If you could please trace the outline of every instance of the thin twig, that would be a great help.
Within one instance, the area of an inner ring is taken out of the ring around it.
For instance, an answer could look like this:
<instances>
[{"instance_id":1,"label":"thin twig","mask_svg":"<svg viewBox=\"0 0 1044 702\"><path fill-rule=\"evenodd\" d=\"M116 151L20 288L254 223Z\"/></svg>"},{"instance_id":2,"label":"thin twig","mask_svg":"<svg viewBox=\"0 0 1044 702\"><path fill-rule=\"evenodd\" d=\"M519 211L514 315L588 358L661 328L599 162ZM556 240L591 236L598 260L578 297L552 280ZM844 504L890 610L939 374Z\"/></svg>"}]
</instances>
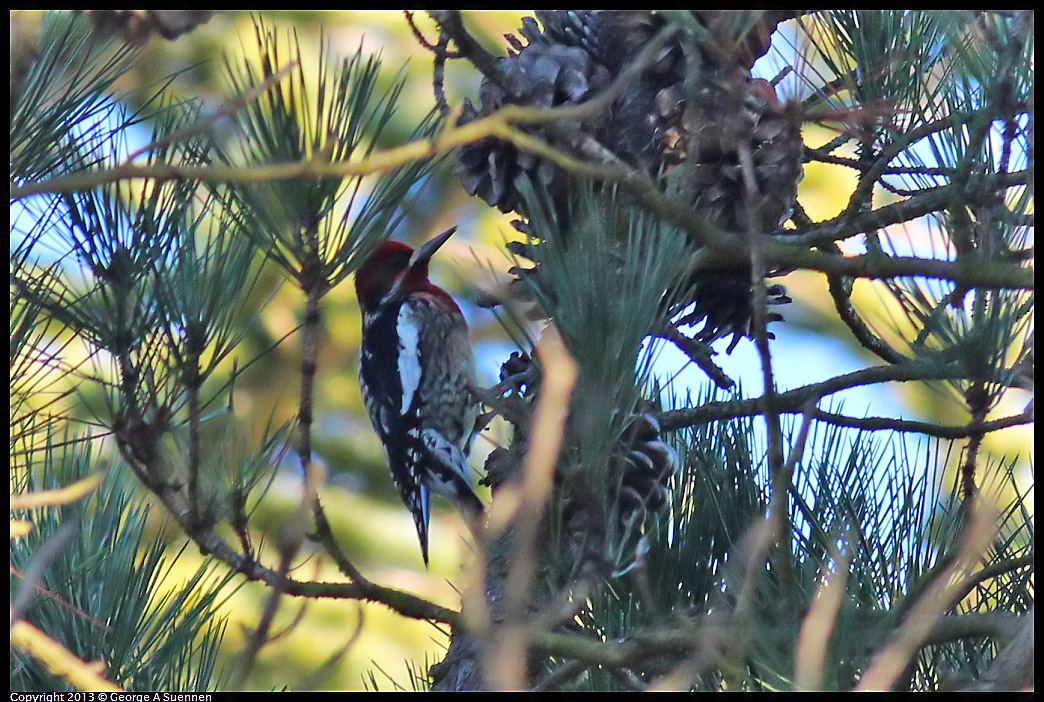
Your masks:
<instances>
[{"instance_id":1,"label":"thin twig","mask_svg":"<svg viewBox=\"0 0 1044 702\"><path fill-rule=\"evenodd\" d=\"M461 56L471 61L487 78L494 79L498 76L497 65L498 58L486 51L464 28L461 14L459 10L429 10L429 15L438 25L441 31L450 37L455 43Z\"/></svg>"},{"instance_id":2,"label":"thin twig","mask_svg":"<svg viewBox=\"0 0 1044 702\"><path fill-rule=\"evenodd\" d=\"M285 66L271 74L255 86L228 102L212 115L201 119L193 125L174 131L159 139L134 151L124 160L123 164L129 164L136 158L145 153L149 153L163 146L184 141L196 135L204 132L220 119L230 116L265 92L272 86L279 82L297 66L297 61L292 61Z\"/></svg>"},{"instance_id":3,"label":"thin twig","mask_svg":"<svg viewBox=\"0 0 1044 702\"><path fill-rule=\"evenodd\" d=\"M776 397L778 412L797 413L803 404L812 398L820 398L843 390L862 385L894 381L905 381L961 377L963 371L955 367L914 362L893 366L880 366L861 370L835 377L823 382L804 386L781 393ZM671 410L661 414L660 421L663 431L673 431L684 427L704 424L715 421L740 417L753 416L760 412L763 403L761 398L707 403L699 407Z\"/></svg>"},{"instance_id":4,"label":"thin twig","mask_svg":"<svg viewBox=\"0 0 1044 702\"><path fill-rule=\"evenodd\" d=\"M411 30L420 44L434 54L433 65L433 78L432 85L437 109L444 119L448 119L451 110L446 100L444 85L444 75L445 63L447 59L462 58L463 54L459 52L453 52L448 49L449 35L443 30L439 29L439 42L433 46L424 36L416 25L412 10L403 10L404 14Z\"/></svg>"},{"instance_id":5,"label":"thin twig","mask_svg":"<svg viewBox=\"0 0 1044 702\"><path fill-rule=\"evenodd\" d=\"M1033 173L1027 169L1008 173L980 174L969 179L966 188L956 184L924 189L917 195L905 201L848 216L843 213L830 220L818 223L810 228L787 233L782 241L811 246L826 244L914 219L949 207L954 196L958 195L967 198L972 195L992 193L997 190L1027 184Z\"/></svg>"},{"instance_id":6,"label":"thin twig","mask_svg":"<svg viewBox=\"0 0 1044 702\"><path fill-rule=\"evenodd\" d=\"M830 293L839 316L862 346L887 362L895 364L905 362L906 358L873 332L856 311L851 299L853 280L848 277L828 275L828 285ZM835 243L829 246L836 254L841 255L841 251Z\"/></svg>"},{"instance_id":7,"label":"thin twig","mask_svg":"<svg viewBox=\"0 0 1044 702\"><path fill-rule=\"evenodd\" d=\"M924 422L882 417L873 417L857 418L818 410L815 415L816 420L824 421L834 425L855 428L866 431L876 431L885 430L901 432L912 432L939 438L956 439L974 436L1034 422L1034 415L1032 411L991 421L978 422L974 421L964 425L950 426Z\"/></svg>"},{"instance_id":8,"label":"thin twig","mask_svg":"<svg viewBox=\"0 0 1044 702\"><path fill-rule=\"evenodd\" d=\"M532 435L539 440L530 441L525 460L521 499L515 520L515 536L505 589L505 622L498 628L493 649L487 659L486 679L495 682L498 689L517 690L526 686L524 678L529 640L529 602L531 586L535 576L535 554L542 521L541 517L553 485L553 474L564 435L568 406L577 374L577 367L554 326L546 329L536 348L543 370L542 390L534 413ZM490 531L497 526L491 517Z\"/></svg>"},{"instance_id":9,"label":"thin twig","mask_svg":"<svg viewBox=\"0 0 1044 702\"><path fill-rule=\"evenodd\" d=\"M204 522L209 520L209 509L204 509L200 496L199 485L199 475L201 468L202 440L201 435L201 418L199 391L201 383L199 375L199 355L194 349L190 349L183 365L183 381L187 397L189 433L188 472L189 501L195 508L194 517ZM189 328L195 328L193 323Z\"/></svg>"},{"instance_id":10,"label":"thin twig","mask_svg":"<svg viewBox=\"0 0 1044 702\"><path fill-rule=\"evenodd\" d=\"M210 555L250 580L261 582L288 595L297 597L353 599L380 603L406 617L440 622L458 626L461 620L459 613L407 592L379 585L363 579L348 583L304 581L298 581L263 565L254 558L238 553L209 527L203 528L188 518L189 511L184 495L172 486L153 482L150 487L185 532L199 547L203 554ZM123 456L134 463L135 472L148 474L149 470L138 465L128 449L121 446Z\"/></svg>"},{"instance_id":11,"label":"thin twig","mask_svg":"<svg viewBox=\"0 0 1044 702\"><path fill-rule=\"evenodd\" d=\"M1034 565L1034 555L1030 553L1025 555L992 563L973 573L966 575L956 586L951 594L947 610L957 606L962 601L976 588L986 581L1007 573Z\"/></svg>"},{"instance_id":12,"label":"thin twig","mask_svg":"<svg viewBox=\"0 0 1044 702\"><path fill-rule=\"evenodd\" d=\"M730 389L735 386L735 382L719 367L710 359L714 352L709 345L691 338L682 333L677 327L668 323L656 332L656 336L671 342L707 374L710 379L721 389Z\"/></svg>"},{"instance_id":13,"label":"thin twig","mask_svg":"<svg viewBox=\"0 0 1044 702\"><path fill-rule=\"evenodd\" d=\"M101 631L108 631L110 627L84 610L74 605L47 589L39 583L34 583L33 587L37 594L47 598L60 607L67 610L77 617L86 621ZM24 611L23 604L20 600L20 591L11 601L11 612L10 617L12 623L20 619L21 612ZM11 575L26 582L23 573L13 566L9 566ZM40 557L38 552L36 557Z\"/></svg>"},{"instance_id":14,"label":"thin twig","mask_svg":"<svg viewBox=\"0 0 1044 702\"><path fill-rule=\"evenodd\" d=\"M967 377L967 370L960 365L918 360L889 366L877 366L834 377L822 382L803 386L776 395L777 411L791 414L801 412L805 402L812 398L821 398L854 387L877 383L959 379ZM758 415L762 410L763 398L708 403L699 407L666 411L659 416L663 431L672 431L688 426L694 426L719 420ZM997 371L991 381L1002 379L1008 371L1003 369Z\"/></svg>"},{"instance_id":15,"label":"thin twig","mask_svg":"<svg viewBox=\"0 0 1044 702\"><path fill-rule=\"evenodd\" d=\"M838 219L845 220L854 216L870 202L874 185L884 173L891 161L904 152L913 144L921 139L941 131L958 128L981 119L988 123L992 118L1000 117L997 106L990 105L980 110L969 112L956 112L938 120L917 127L901 134L889 144L878 154L872 167L864 172L850 198L847 206ZM954 172L959 176L961 171L959 166ZM974 153L969 147L968 154Z\"/></svg>"},{"instance_id":16,"label":"thin twig","mask_svg":"<svg viewBox=\"0 0 1044 702\"><path fill-rule=\"evenodd\" d=\"M295 275L306 297L306 305L301 330L302 334L301 351L301 375L298 414L299 433L298 450L300 464L302 471L306 470L312 459L311 446L311 430L313 419L313 408L314 386L318 359L321 325L320 301L328 289L328 282L322 274L323 267L318 257L319 247L315 227L309 227L306 233L308 240L305 250L310 258Z\"/></svg>"},{"instance_id":17,"label":"thin twig","mask_svg":"<svg viewBox=\"0 0 1044 702\"><path fill-rule=\"evenodd\" d=\"M307 527L307 516L312 506L317 500L317 493L323 481L322 472L315 464L310 463L306 467L302 487L302 493L300 503L281 534L280 557L278 572L281 577L280 583L272 587L264 606L258 625L248 638L237 659L236 673L231 689L242 689L262 647L273 639L268 634L285 590L280 585L285 583L293 561L304 540Z\"/></svg>"},{"instance_id":18,"label":"thin twig","mask_svg":"<svg viewBox=\"0 0 1044 702\"><path fill-rule=\"evenodd\" d=\"M413 15L413 11L409 10L403 10L404 15L413 34L420 44L438 57L455 59L464 57L464 54L458 51L451 51L444 47L440 41L439 45L434 45L429 42L417 26Z\"/></svg>"},{"instance_id":19,"label":"thin twig","mask_svg":"<svg viewBox=\"0 0 1044 702\"><path fill-rule=\"evenodd\" d=\"M815 161L830 164L843 166L862 171L868 170L871 166L858 159L832 155L823 149L813 149L806 147L805 152L806 161ZM890 175L913 174L952 177L955 169L942 167L894 166L883 169L882 175Z\"/></svg>"},{"instance_id":20,"label":"thin twig","mask_svg":"<svg viewBox=\"0 0 1044 702\"><path fill-rule=\"evenodd\" d=\"M446 48L448 44L448 38L444 34L440 34L440 39L437 46L438 50L433 61L433 77L432 82L435 101L440 114L447 122L451 110L446 100L444 82L444 74L446 57L447 55Z\"/></svg>"}]
</instances>

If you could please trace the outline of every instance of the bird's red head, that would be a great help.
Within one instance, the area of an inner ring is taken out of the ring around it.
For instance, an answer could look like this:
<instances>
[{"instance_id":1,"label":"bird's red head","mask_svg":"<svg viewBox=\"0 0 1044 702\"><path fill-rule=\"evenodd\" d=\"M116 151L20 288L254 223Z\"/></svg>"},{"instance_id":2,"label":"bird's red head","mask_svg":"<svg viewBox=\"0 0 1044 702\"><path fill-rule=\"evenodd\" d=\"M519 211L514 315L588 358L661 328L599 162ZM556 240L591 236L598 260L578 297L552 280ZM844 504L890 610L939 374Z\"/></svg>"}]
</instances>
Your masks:
<instances>
[{"instance_id":1,"label":"bird's red head","mask_svg":"<svg viewBox=\"0 0 1044 702\"><path fill-rule=\"evenodd\" d=\"M364 312L374 312L384 302L395 298L399 295L424 291L455 304L447 293L430 282L428 278L428 264L432 255L456 231L454 226L415 250L406 244L393 241L386 241L380 244L371 256L360 266L355 276L357 297Z\"/></svg>"}]
</instances>

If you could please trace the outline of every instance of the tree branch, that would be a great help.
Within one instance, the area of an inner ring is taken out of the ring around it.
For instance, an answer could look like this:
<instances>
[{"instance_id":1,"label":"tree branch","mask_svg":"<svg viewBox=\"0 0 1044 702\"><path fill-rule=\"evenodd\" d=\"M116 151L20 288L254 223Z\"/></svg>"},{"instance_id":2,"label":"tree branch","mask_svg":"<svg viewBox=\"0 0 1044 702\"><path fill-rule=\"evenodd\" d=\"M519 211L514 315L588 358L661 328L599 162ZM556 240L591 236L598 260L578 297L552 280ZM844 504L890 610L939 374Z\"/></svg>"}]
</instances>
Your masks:
<instances>
[{"instance_id":1,"label":"tree branch","mask_svg":"<svg viewBox=\"0 0 1044 702\"><path fill-rule=\"evenodd\" d=\"M682 333L676 326L665 323L664 327L655 332L655 336L670 341L694 363L705 372L712 381L721 389L730 389L735 386L735 382L720 368L711 359L714 352L709 345L691 338Z\"/></svg>"},{"instance_id":2,"label":"tree branch","mask_svg":"<svg viewBox=\"0 0 1044 702\"><path fill-rule=\"evenodd\" d=\"M940 363L927 361L911 361L903 364L871 367L777 394L775 399L777 411L785 413L799 413L806 402L857 386L887 382L898 382L959 379L966 377L966 370L956 364L944 365ZM699 407L667 411L660 415L661 425L666 432L719 420L758 415L763 410L764 400L760 398L708 403Z\"/></svg>"},{"instance_id":3,"label":"tree branch","mask_svg":"<svg viewBox=\"0 0 1044 702\"><path fill-rule=\"evenodd\" d=\"M456 626L461 624L460 613L443 607L413 594L376 584L364 579L350 583L314 582L297 581L265 566L255 559L237 552L210 528L202 526L194 519L185 495L169 483L160 484L150 481L145 484L155 493L191 540L196 543L203 555L210 555L250 580L264 583L278 592L297 597L353 599L380 603L407 617L445 623ZM139 475L148 475L148 470L139 464L125 447L121 446L121 452Z\"/></svg>"},{"instance_id":4,"label":"tree branch","mask_svg":"<svg viewBox=\"0 0 1044 702\"><path fill-rule=\"evenodd\" d=\"M970 178L966 186L955 184L925 190L905 201L850 215L841 214L830 220L817 224L810 229L800 229L772 238L777 241L812 246L825 244L849 238L856 235L914 219L947 208L955 196L965 197L1029 183L1032 178L1032 168L1008 173L982 174Z\"/></svg>"},{"instance_id":5,"label":"tree branch","mask_svg":"<svg viewBox=\"0 0 1044 702\"><path fill-rule=\"evenodd\" d=\"M457 46L460 56L468 59L488 78L495 81L498 76L497 65L499 59L482 47L464 28L460 10L433 10L428 13L439 27Z\"/></svg>"},{"instance_id":6,"label":"tree branch","mask_svg":"<svg viewBox=\"0 0 1044 702\"><path fill-rule=\"evenodd\" d=\"M734 236L663 193L647 175L613 163L588 163L566 155L540 140L513 127L512 123L531 124L581 118L601 104L600 96L580 105L560 108L531 108L509 105L495 113L460 126L452 126L435 139L421 139L350 163L313 161L244 168L218 167L190 167L156 164L144 166L123 165L99 171L69 175L9 188L12 201L34 194L78 192L117 180L147 178L159 180L196 179L208 182L253 182L290 178L311 178L373 174L490 136L506 139L519 148L547 159L568 171L624 186L650 210L680 227L709 248L693 256L693 272L746 262L746 253L735 248ZM908 209L899 214L899 209L915 203L926 213L944 208L956 194L949 185L901 203L857 216L850 221L830 220L815 231L769 238L761 244L767 265L785 268L805 268L830 274L879 279L901 276L923 276L954 281L967 287L1033 289L1033 270L999 262L955 261L874 255L839 257L808 250L804 246L850 237L872 227L886 226L888 220L905 221L916 214ZM1026 183L1032 174L1028 170L973 179L968 189Z\"/></svg>"},{"instance_id":7,"label":"tree branch","mask_svg":"<svg viewBox=\"0 0 1044 702\"><path fill-rule=\"evenodd\" d=\"M972 423L956 426L941 425L933 423L881 417L856 418L817 410L813 418L839 426L855 428L866 431L888 430L900 432L913 432L935 437L952 439L965 438L981 433L987 433L1015 426L1027 424L1034 422L1034 412L1030 411L996 420Z\"/></svg>"},{"instance_id":8,"label":"tree branch","mask_svg":"<svg viewBox=\"0 0 1044 702\"><path fill-rule=\"evenodd\" d=\"M856 339L861 345L889 363L895 364L905 362L906 358L874 333L858 314L851 301L851 295L853 283L851 278L833 275L828 275L828 287L840 319L846 324ZM833 243L832 247L837 254L841 253Z\"/></svg>"}]
</instances>

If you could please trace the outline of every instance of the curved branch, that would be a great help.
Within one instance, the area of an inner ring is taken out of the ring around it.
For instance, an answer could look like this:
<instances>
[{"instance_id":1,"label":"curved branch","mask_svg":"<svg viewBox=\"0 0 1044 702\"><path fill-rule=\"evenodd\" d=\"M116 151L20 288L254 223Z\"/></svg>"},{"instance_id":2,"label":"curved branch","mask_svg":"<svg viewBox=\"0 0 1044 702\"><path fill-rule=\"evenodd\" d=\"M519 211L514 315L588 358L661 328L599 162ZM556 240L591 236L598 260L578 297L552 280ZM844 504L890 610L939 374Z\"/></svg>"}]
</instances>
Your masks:
<instances>
[{"instance_id":1,"label":"curved branch","mask_svg":"<svg viewBox=\"0 0 1044 702\"><path fill-rule=\"evenodd\" d=\"M349 583L319 582L305 582L294 580L279 572L263 565L252 557L238 553L210 528L200 526L197 520L192 518L193 513L184 494L168 483L147 485L162 502L190 539L195 542L204 556L211 556L250 580L261 582L286 595L301 597L316 597L363 600L382 604L404 616L459 626L462 621L460 613L449 609L407 592L376 584L364 579ZM120 448L128 462L135 459Z\"/></svg>"},{"instance_id":2,"label":"curved branch","mask_svg":"<svg viewBox=\"0 0 1044 702\"><path fill-rule=\"evenodd\" d=\"M683 333L674 325L668 323L654 333L655 336L671 342L694 363L703 370L714 383L721 389L730 389L735 386L735 382L719 367L712 360L713 351L708 344L689 337Z\"/></svg>"},{"instance_id":3,"label":"curved branch","mask_svg":"<svg viewBox=\"0 0 1044 702\"><path fill-rule=\"evenodd\" d=\"M975 572L968 575L963 579L960 585L953 593L950 601L952 606L955 606L971 593L974 589L986 581L1009 572L1034 565L1034 557L1032 553L1023 556L992 563Z\"/></svg>"},{"instance_id":4,"label":"curved branch","mask_svg":"<svg viewBox=\"0 0 1044 702\"><path fill-rule=\"evenodd\" d=\"M828 275L828 287L838 315L862 346L889 363L896 364L905 362L906 358L874 333L858 314L851 301L852 279L834 275Z\"/></svg>"},{"instance_id":5,"label":"curved branch","mask_svg":"<svg viewBox=\"0 0 1044 702\"><path fill-rule=\"evenodd\" d=\"M804 150L806 162L811 161L843 166L856 170L864 171L871 167L858 159L833 155L825 148L814 149L806 146ZM913 174L951 177L954 172L954 168L934 167L903 167L897 166L884 169L883 175L890 175Z\"/></svg>"},{"instance_id":6,"label":"curved branch","mask_svg":"<svg viewBox=\"0 0 1044 702\"><path fill-rule=\"evenodd\" d=\"M873 332L856 311L851 301L851 296L854 282L852 278L833 275L828 275L828 288L835 305L836 310L840 318L846 325L860 344L887 362L895 364L904 362L906 358ZM840 256L842 252L835 242L822 247L824 251Z\"/></svg>"},{"instance_id":7,"label":"curved branch","mask_svg":"<svg viewBox=\"0 0 1044 702\"><path fill-rule=\"evenodd\" d=\"M237 553L211 531L204 534L189 534L204 554L208 554L251 580L261 582L271 587L280 589L284 594L299 597L354 599L380 603L407 617L444 623L456 626L462 621L459 613L407 592L367 582L340 583L332 582L299 581L283 576L278 572L262 565L254 559L245 557Z\"/></svg>"},{"instance_id":8,"label":"curved branch","mask_svg":"<svg viewBox=\"0 0 1044 702\"><path fill-rule=\"evenodd\" d=\"M852 219L870 202L874 185L888 169L889 163L916 142L932 134L951 129L955 129L978 120L983 120L987 123L997 117L1003 116L994 105L983 109L969 112L955 112L941 119L920 126L903 133L877 155L873 164L860 178L847 206L838 218L845 221ZM1024 106L1018 106L1017 110L1022 111Z\"/></svg>"},{"instance_id":9,"label":"curved branch","mask_svg":"<svg viewBox=\"0 0 1044 702\"><path fill-rule=\"evenodd\" d=\"M834 377L822 382L800 387L775 395L776 411L793 414L802 412L805 403L849 388L876 383L959 379L967 376L966 370L958 364L943 364L927 361L911 361L901 364L873 367ZM666 432L723 419L753 416L763 411L764 399L758 398L708 403L699 407L667 411L660 415L660 422Z\"/></svg>"},{"instance_id":10,"label":"curved branch","mask_svg":"<svg viewBox=\"0 0 1044 702\"><path fill-rule=\"evenodd\" d=\"M847 238L873 227L863 225L868 219L886 214L892 217L912 200L867 213L846 223L826 223L831 227L802 234L789 234L767 238L761 245L766 261L774 267L817 270L828 274L877 279L907 276L919 276L949 280L973 287L1034 289L1034 271L1006 263L962 260L955 261L869 254L845 257L808 250L805 246ZM503 115L505 119L493 125L493 135L511 142L517 147L541 157L570 172L621 185L637 198L653 213L682 228L698 242L708 247L692 256L691 271L718 270L729 265L740 265L746 262L747 252L735 246L735 235L723 230L682 203L669 197L645 174L613 162L589 163L565 154L539 139L512 127L509 123L517 120L529 123L540 113L561 109L525 108L509 106L490 116ZM918 197L917 205L927 208L922 214L944 208L955 193L947 186ZM1027 171L983 177L986 183L1015 184L1026 182L1032 175ZM904 209L904 216L894 221L904 221L916 215ZM583 105L568 109L579 110Z\"/></svg>"},{"instance_id":11,"label":"curved branch","mask_svg":"<svg viewBox=\"0 0 1044 702\"><path fill-rule=\"evenodd\" d=\"M987 289L1034 289L1034 269L1014 266L1006 262L974 260L945 260L871 254L852 256L837 256L809 250L796 246L768 241L763 244L766 258L779 268L800 268L819 271L831 275L881 279L900 277L924 277L951 281L962 285ZM739 253L707 250L697 252L692 258L692 271L717 269L741 259Z\"/></svg>"},{"instance_id":12,"label":"curved branch","mask_svg":"<svg viewBox=\"0 0 1044 702\"><path fill-rule=\"evenodd\" d=\"M428 12L429 16L434 20L439 27L441 32L445 33L457 46L459 55L471 61L484 75L492 80L496 80L499 74L497 67L498 58L489 52L476 41L464 27L460 10L433 10Z\"/></svg>"},{"instance_id":13,"label":"curved branch","mask_svg":"<svg viewBox=\"0 0 1044 702\"><path fill-rule=\"evenodd\" d=\"M958 439L991 432L1015 426L1027 424L1034 422L1034 415L1032 411L991 421L977 422L956 426L937 425L933 423L881 417L856 418L817 410L813 418L839 426L851 427L867 431L889 430L900 432L913 432L940 438Z\"/></svg>"},{"instance_id":14,"label":"curved branch","mask_svg":"<svg viewBox=\"0 0 1044 702\"><path fill-rule=\"evenodd\" d=\"M830 220L820 223L809 229L799 230L775 237L777 241L810 246L826 244L909 220L945 209L950 206L955 196L966 196L1029 183L1032 176L1031 168L1007 173L983 174L971 178L966 186L955 184L925 190L905 201L850 215L841 214Z\"/></svg>"}]
</instances>

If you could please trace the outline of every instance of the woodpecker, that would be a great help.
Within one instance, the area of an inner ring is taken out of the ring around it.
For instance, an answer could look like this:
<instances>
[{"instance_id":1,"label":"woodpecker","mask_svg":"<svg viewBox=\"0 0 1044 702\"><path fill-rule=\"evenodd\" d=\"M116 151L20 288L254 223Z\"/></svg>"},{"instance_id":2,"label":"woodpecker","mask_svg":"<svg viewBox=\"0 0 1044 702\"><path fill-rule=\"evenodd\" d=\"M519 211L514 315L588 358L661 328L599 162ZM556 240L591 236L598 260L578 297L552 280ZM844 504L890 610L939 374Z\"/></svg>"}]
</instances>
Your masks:
<instances>
[{"instance_id":1,"label":"woodpecker","mask_svg":"<svg viewBox=\"0 0 1044 702\"><path fill-rule=\"evenodd\" d=\"M428 533L431 492L448 497L474 531L484 510L473 490L466 461L479 408L468 389L475 383L474 360L464 316L451 296L428 280L428 264L433 254L456 231L454 226L415 250L400 242L384 241L356 272L355 286L363 317L360 356L360 380L364 401L372 423L383 444L393 481L414 519L424 561L428 565Z\"/></svg>"}]
</instances>

